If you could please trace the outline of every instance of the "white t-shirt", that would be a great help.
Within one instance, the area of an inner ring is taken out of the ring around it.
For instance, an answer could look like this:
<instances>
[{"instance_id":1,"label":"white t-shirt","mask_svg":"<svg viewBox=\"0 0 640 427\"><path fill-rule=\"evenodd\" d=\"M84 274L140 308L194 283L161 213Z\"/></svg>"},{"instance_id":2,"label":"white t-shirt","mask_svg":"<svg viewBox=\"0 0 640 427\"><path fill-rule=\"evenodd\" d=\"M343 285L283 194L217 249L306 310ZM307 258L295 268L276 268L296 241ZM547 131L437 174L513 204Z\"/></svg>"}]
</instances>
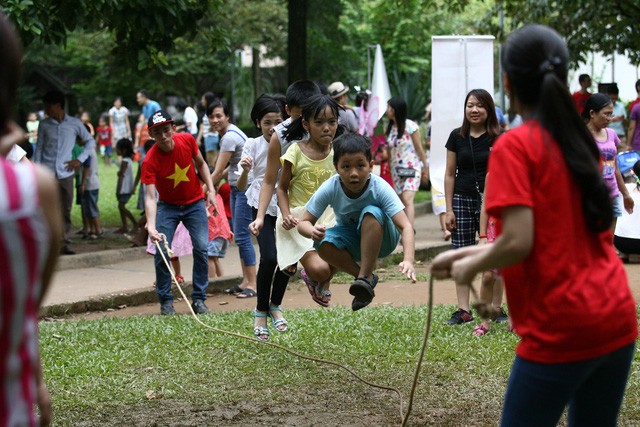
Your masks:
<instances>
[{"instance_id":1,"label":"white t-shirt","mask_svg":"<svg viewBox=\"0 0 640 427\"><path fill-rule=\"evenodd\" d=\"M245 192L248 203L253 208L258 209L260 193L266 169L268 152L269 142L265 140L264 135L259 137L249 139L245 142L242 154L243 159L246 155L251 158L253 162L253 166L248 175L248 182L251 183ZM275 192L271 199L266 212L269 215L277 217L278 213L277 198Z\"/></svg>"},{"instance_id":2,"label":"white t-shirt","mask_svg":"<svg viewBox=\"0 0 640 427\"><path fill-rule=\"evenodd\" d=\"M192 107L188 106L185 110L183 115L183 119L187 127L187 131L193 135L198 134L198 128L197 124L198 120L197 113Z\"/></svg>"},{"instance_id":3,"label":"white t-shirt","mask_svg":"<svg viewBox=\"0 0 640 427\"><path fill-rule=\"evenodd\" d=\"M124 174L121 189L119 194L131 194L133 191L133 164L132 159L127 157L123 157L122 162L127 163L127 167Z\"/></svg>"}]
</instances>

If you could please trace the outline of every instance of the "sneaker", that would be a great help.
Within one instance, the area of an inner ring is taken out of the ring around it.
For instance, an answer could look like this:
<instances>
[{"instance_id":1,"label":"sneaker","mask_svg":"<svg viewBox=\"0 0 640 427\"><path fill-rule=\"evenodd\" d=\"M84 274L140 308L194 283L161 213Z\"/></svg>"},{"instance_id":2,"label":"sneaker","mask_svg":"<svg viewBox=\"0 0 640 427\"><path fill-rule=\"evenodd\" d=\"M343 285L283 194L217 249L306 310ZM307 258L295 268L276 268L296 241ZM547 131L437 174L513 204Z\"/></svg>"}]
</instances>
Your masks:
<instances>
[{"instance_id":1,"label":"sneaker","mask_svg":"<svg viewBox=\"0 0 640 427\"><path fill-rule=\"evenodd\" d=\"M506 313L502 307L500 307L500 311L498 315L493 319L492 320L496 323L503 323L508 321L509 319L508 315Z\"/></svg>"},{"instance_id":2,"label":"sneaker","mask_svg":"<svg viewBox=\"0 0 640 427\"><path fill-rule=\"evenodd\" d=\"M160 314L163 315L173 315L176 313L173 305L173 301L169 300L162 303L161 302Z\"/></svg>"},{"instance_id":3,"label":"sneaker","mask_svg":"<svg viewBox=\"0 0 640 427\"><path fill-rule=\"evenodd\" d=\"M472 321L473 317L471 313L460 308L455 312L453 313L450 319L445 322L447 325L456 325L466 323Z\"/></svg>"},{"instance_id":4,"label":"sneaker","mask_svg":"<svg viewBox=\"0 0 640 427\"><path fill-rule=\"evenodd\" d=\"M199 300L194 300L191 306L196 314L205 314L210 312L210 311L203 301L198 299Z\"/></svg>"},{"instance_id":5,"label":"sneaker","mask_svg":"<svg viewBox=\"0 0 640 427\"><path fill-rule=\"evenodd\" d=\"M349 292L354 296L352 303L352 311L357 311L369 305L375 295L374 290L372 290L376 287L379 278L376 274L372 274L372 281L371 285L366 278L360 278L356 279L350 288ZM354 285L357 281L361 281L365 284L369 286L369 289L366 289L367 292L370 288L370 298L368 292L358 294L353 292L352 293L352 288L355 292Z\"/></svg>"}]
</instances>

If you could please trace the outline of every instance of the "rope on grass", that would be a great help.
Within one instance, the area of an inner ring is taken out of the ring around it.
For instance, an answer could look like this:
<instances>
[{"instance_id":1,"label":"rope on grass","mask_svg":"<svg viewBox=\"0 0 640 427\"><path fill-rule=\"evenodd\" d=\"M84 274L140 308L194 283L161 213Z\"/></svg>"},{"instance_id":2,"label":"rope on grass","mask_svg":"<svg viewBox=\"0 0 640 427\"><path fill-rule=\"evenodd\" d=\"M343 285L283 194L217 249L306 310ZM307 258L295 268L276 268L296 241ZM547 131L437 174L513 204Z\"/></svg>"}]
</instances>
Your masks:
<instances>
[{"instance_id":1,"label":"rope on grass","mask_svg":"<svg viewBox=\"0 0 640 427\"><path fill-rule=\"evenodd\" d=\"M160 242L156 240L155 245L169 271L172 278L196 322L207 329L223 334L243 339L279 349L299 358L319 363L331 365L345 370L358 380L363 383L371 387L393 392L398 396L401 423L401 427L405 427L410 415L415 394L417 387L418 379L431 328L433 308L433 276L430 277L429 286L429 296L428 309L425 333L415 372L406 413L404 412L403 398L403 394L399 389L395 387L377 384L369 381L360 376L351 368L341 363L325 359L304 355L284 346L270 342L261 341L256 338L213 327L204 323L200 320L191 306L188 302L188 299L176 278L173 268L167 260L160 246ZM166 250L170 257L173 255L173 251L169 248L168 240L164 234L160 234ZM484 304L477 304L473 306L480 311L481 315L487 311L483 309ZM475 299L478 300L478 296L472 285L469 286Z\"/></svg>"}]
</instances>

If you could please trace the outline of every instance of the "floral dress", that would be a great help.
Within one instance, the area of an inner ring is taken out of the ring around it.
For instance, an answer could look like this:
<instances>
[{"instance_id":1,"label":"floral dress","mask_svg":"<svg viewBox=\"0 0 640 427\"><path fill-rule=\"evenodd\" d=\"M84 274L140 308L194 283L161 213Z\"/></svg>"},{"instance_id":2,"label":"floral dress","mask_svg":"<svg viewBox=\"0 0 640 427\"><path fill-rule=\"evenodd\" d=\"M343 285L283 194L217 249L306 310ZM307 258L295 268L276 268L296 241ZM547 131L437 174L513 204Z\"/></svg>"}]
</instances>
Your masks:
<instances>
[{"instance_id":1,"label":"floral dress","mask_svg":"<svg viewBox=\"0 0 640 427\"><path fill-rule=\"evenodd\" d=\"M387 138L387 143L390 149L390 163L391 173L394 189L398 195L405 191L418 191L420 184L422 168L423 166L414 147L411 135L418 130L418 125L414 122L410 120L406 120L405 130L401 138L398 138L397 131L397 127L393 126ZM399 176L399 170L403 168L415 169L414 177Z\"/></svg>"}]
</instances>

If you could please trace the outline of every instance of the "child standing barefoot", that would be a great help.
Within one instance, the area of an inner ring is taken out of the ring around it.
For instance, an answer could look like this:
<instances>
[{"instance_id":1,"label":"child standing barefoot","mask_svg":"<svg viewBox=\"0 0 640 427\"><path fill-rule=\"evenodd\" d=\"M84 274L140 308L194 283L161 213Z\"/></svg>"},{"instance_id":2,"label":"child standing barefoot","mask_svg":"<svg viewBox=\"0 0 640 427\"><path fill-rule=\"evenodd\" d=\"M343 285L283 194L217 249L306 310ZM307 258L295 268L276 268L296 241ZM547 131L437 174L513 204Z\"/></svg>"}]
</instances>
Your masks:
<instances>
[{"instance_id":1,"label":"child standing barefoot","mask_svg":"<svg viewBox=\"0 0 640 427\"><path fill-rule=\"evenodd\" d=\"M130 139L123 138L117 142L116 149L118 155L122 157L122 161L118 175L117 189L116 191L118 202L118 207L120 214L122 223L122 227L115 232L118 233L125 233L129 231L127 227L127 219L131 221L133 231L137 232L137 223L132 213L126 208L126 204L129 200L134 192L133 175L133 162L132 158L134 154L133 149L133 145Z\"/></svg>"},{"instance_id":2,"label":"child standing barefoot","mask_svg":"<svg viewBox=\"0 0 640 427\"><path fill-rule=\"evenodd\" d=\"M353 134L345 134L335 140L333 162L338 173L325 182L315 193L308 202L297 229L302 235L314 240L321 258L331 265L333 269L347 272L355 277L349 291L354 297L352 304L353 311L366 307L375 295L374 290L379 278L373 272L377 258L388 256L395 248L401 238L404 251L404 259L399 265L400 272L415 282L414 255L414 236L413 227L405 212L403 202L390 186L380 177L371 173L373 163L370 143L364 136ZM329 228L317 221L330 205L334 209L337 226Z\"/></svg>"},{"instance_id":3,"label":"child standing barefoot","mask_svg":"<svg viewBox=\"0 0 640 427\"><path fill-rule=\"evenodd\" d=\"M333 175L333 152L331 146L338 127L338 112L340 107L331 97L324 95L313 95L302 107L302 115L287 128L284 135L286 140L298 140L307 132L309 138L292 145L282 157L282 172L277 190L278 204L281 212L276 223L276 238L278 265L282 271L300 261L304 268L301 275L314 301L325 307L329 305L331 294L329 286L333 272L331 266L318 255L313 246L313 241L309 238L301 235L296 228L299 219L305 211L305 205L321 184ZM329 227L334 224L333 212L329 210L318 220Z\"/></svg>"}]
</instances>

